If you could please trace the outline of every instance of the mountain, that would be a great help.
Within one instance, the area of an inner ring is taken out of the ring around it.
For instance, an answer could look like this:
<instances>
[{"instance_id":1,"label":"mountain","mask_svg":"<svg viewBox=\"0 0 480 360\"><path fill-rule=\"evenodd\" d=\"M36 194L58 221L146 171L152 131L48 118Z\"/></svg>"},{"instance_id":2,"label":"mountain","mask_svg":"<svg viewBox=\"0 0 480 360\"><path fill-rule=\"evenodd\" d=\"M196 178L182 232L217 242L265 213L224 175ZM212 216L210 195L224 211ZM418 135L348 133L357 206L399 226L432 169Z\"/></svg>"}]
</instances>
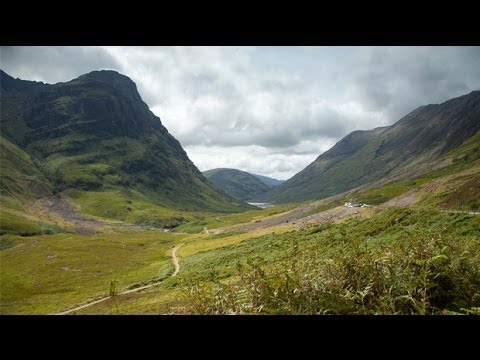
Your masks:
<instances>
[{"instance_id":1,"label":"mountain","mask_svg":"<svg viewBox=\"0 0 480 360\"><path fill-rule=\"evenodd\" d=\"M264 183L269 186L273 187L278 185L284 182L284 180L279 180L264 176L256 174L251 174L261 180Z\"/></svg>"},{"instance_id":2,"label":"mountain","mask_svg":"<svg viewBox=\"0 0 480 360\"><path fill-rule=\"evenodd\" d=\"M236 212L252 208L215 188L201 173L190 160L180 144L167 130L142 100L134 82L129 78L114 71L94 71L67 82L51 84L15 79L1 70L1 107L2 153L8 161L2 160L2 187L8 190L11 196L19 196L26 184L24 179L28 177L30 186L38 188L41 194L59 193L81 203L80 198L100 199L100 193L105 193L123 203L122 211L127 212L132 198L139 198L143 202L153 203L166 208L207 211ZM22 164L16 173L9 162ZM3 176L5 168L10 175ZM88 211L88 204L81 208ZM18 171L24 175L17 176Z\"/></svg>"},{"instance_id":3,"label":"mountain","mask_svg":"<svg viewBox=\"0 0 480 360\"><path fill-rule=\"evenodd\" d=\"M244 171L233 169L218 168L206 171L202 174L210 181L228 194L240 200L245 201L264 193L270 190L271 187L263 182L256 176Z\"/></svg>"},{"instance_id":4,"label":"mountain","mask_svg":"<svg viewBox=\"0 0 480 360\"><path fill-rule=\"evenodd\" d=\"M46 177L36 165L33 159L24 151L1 135L0 140L0 157L1 161L0 182L0 193L2 197L2 205L17 208L19 207L14 203L23 202L28 199L39 197L51 194L50 189L51 185Z\"/></svg>"},{"instance_id":5,"label":"mountain","mask_svg":"<svg viewBox=\"0 0 480 360\"><path fill-rule=\"evenodd\" d=\"M460 145L480 130L480 91L474 91L469 94L449 100L441 104L422 106L413 111L391 126L367 131L356 131L346 136L328 151L318 157L313 163L290 179L261 196L256 197L254 201L281 203L303 201L324 198L403 171L414 169L420 165L438 159L449 150Z\"/></svg>"}]
</instances>

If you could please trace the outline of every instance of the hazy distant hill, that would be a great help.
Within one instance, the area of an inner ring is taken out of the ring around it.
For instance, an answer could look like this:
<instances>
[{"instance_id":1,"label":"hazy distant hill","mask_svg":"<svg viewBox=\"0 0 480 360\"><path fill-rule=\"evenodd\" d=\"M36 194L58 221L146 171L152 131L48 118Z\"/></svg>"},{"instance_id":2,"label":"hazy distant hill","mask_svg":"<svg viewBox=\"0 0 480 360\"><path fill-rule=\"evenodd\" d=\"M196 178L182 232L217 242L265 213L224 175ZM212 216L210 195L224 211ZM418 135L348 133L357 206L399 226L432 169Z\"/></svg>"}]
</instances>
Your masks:
<instances>
[{"instance_id":1,"label":"hazy distant hill","mask_svg":"<svg viewBox=\"0 0 480 360\"><path fill-rule=\"evenodd\" d=\"M284 182L284 180L280 180L274 179L269 177L256 174L251 174L256 177L266 184L272 187L276 186Z\"/></svg>"},{"instance_id":2,"label":"hazy distant hill","mask_svg":"<svg viewBox=\"0 0 480 360\"><path fill-rule=\"evenodd\" d=\"M245 201L250 199L255 196L262 194L270 190L271 186L268 185L257 176L240 170L232 169L219 168L206 171L203 174L213 183L228 194L238 199Z\"/></svg>"}]
</instances>

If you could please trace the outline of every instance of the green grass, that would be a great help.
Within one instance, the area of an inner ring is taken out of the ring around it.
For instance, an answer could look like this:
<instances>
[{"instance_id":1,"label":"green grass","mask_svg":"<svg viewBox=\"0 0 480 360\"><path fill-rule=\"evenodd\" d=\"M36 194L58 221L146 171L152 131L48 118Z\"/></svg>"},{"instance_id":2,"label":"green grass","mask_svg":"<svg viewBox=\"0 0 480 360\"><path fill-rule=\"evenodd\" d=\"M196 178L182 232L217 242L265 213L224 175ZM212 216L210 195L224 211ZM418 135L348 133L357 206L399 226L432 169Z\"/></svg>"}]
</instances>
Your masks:
<instances>
[{"instance_id":1,"label":"green grass","mask_svg":"<svg viewBox=\"0 0 480 360\"><path fill-rule=\"evenodd\" d=\"M415 178L417 179L407 180L395 181L378 188L370 189L360 192L360 193L349 196L353 198L354 202L361 203L365 203L371 205L378 205L404 193L429 181L428 179L422 178Z\"/></svg>"},{"instance_id":2,"label":"green grass","mask_svg":"<svg viewBox=\"0 0 480 360\"><path fill-rule=\"evenodd\" d=\"M437 191L427 195L425 199L422 203L431 206L438 207L444 209L471 211L478 211L480 208L480 167L477 171L465 176L457 177L444 183L442 187Z\"/></svg>"},{"instance_id":3,"label":"green grass","mask_svg":"<svg viewBox=\"0 0 480 360\"><path fill-rule=\"evenodd\" d=\"M94 216L133 223L135 223L138 217L143 216L144 218L163 217L168 217L184 213L184 212L165 207L159 205L137 192L118 189L110 189L112 190L98 191L69 190L64 193L69 200L80 207L81 211Z\"/></svg>"},{"instance_id":4,"label":"green grass","mask_svg":"<svg viewBox=\"0 0 480 360\"><path fill-rule=\"evenodd\" d=\"M62 311L97 297L108 296L110 280L117 280L117 291L123 291L133 284L147 282L164 277L173 271L170 254L171 248L185 236L154 231L144 231L135 233L101 234L89 237L73 234L61 234L26 237L7 235L1 236L2 243L10 244L8 248L1 250L1 313L6 314L45 314Z\"/></svg>"},{"instance_id":5,"label":"green grass","mask_svg":"<svg viewBox=\"0 0 480 360\"><path fill-rule=\"evenodd\" d=\"M347 219L337 224L329 222L296 230L289 226L261 229L244 233L200 234L205 226L209 230L225 228L237 224L253 222L291 210L298 205L292 204L231 214L183 211L161 206L134 190L107 189L103 191L71 190L63 194L85 212L96 216L134 223L140 221L165 221L183 216L190 222L176 227L175 232L145 231L87 236L64 233L49 235L24 237L7 234L0 237L2 282L1 287L1 313L49 313L61 311L92 299L108 295L110 280L118 281L117 290L123 291L135 284L143 284L165 278L160 285L140 293L117 297L118 308L109 301L78 312L88 314L223 313L382 313L475 313L480 294L477 282L472 277L479 272L480 216L444 213L432 208L448 197L468 201L476 201L479 195L468 191L479 180L476 173L445 182L446 188L436 193L427 194L422 206L380 209L372 208L363 220ZM450 166L411 180L398 181L354 195L357 202L366 202L381 198L388 199L429 182L471 167L471 163L456 161ZM2 211L2 225L7 224L13 233L26 230L41 231L42 223ZM173 269L169 251L180 242L185 244L179 251L181 270L176 278L168 278ZM372 266L377 263L394 267L394 277L380 278ZM447 278L459 286L448 288L445 296L439 294L438 278ZM285 279L289 277L298 283L298 292L294 294L287 289ZM421 279L411 266L417 262L429 282L422 285ZM385 289L387 283L397 292L394 298L387 296L378 289ZM249 288L262 289L262 296L252 298ZM272 302L270 289L279 289L278 299ZM324 211L334 205L320 205L312 213ZM357 267L355 277L347 271L350 266ZM457 294L461 290L467 294L462 298ZM332 286L319 291L326 283ZM348 288L340 286L346 282L350 284ZM439 274L434 280L429 274ZM422 290L431 295L422 296Z\"/></svg>"},{"instance_id":6,"label":"green grass","mask_svg":"<svg viewBox=\"0 0 480 360\"><path fill-rule=\"evenodd\" d=\"M377 188L363 190L357 193L344 197L335 203L340 204L351 199L355 202L373 205L377 205L387 201L408 191L432 181L469 169L480 166L480 133L471 138L462 145L450 151L443 156L452 160L451 165L435 170L429 172L415 178L390 182ZM455 208L468 210L469 209L475 209L477 205L476 199L478 199L478 187L474 183L473 188L467 184L465 189L461 188L457 190L457 185L450 191L439 196L428 195L426 203L430 205L440 205L444 202ZM457 202L445 198L447 194L451 194L451 198L459 197L466 200Z\"/></svg>"},{"instance_id":7,"label":"green grass","mask_svg":"<svg viewBox=\"0 0 480 360\"><path fill-rule=\"evenodd\" d=\"M302 230L264 236L210 251L198 253L184 260L182 272L176 281L192 291L194 295L187 297L187 312L206 313L320 313L324 311L332 313L437 313L458 312L480 306L480 267L478 230L480 226L480 217L462 214L448 214L426 209L391 208L378 213L366 221L350 220L338 225L328 223ZM376 293L370 286L382 287L389 283L398 293L394 296ZM376 277L376 262L383 271L393 265L391 277ZM368 297L368 304L359 302L362 294ZM437 266L435 262L443 256L446 262ZM427 277L428 283L422 284L422 270ZM359 270L352 269L353 273L348 273L348 266L357 266ZM352 288L346 287L342 281L350 281ZM418 261L420 272L416 272L414 264ZM410 290L411 299L406 304L403 299L407 299ZM247 302L248 296L253 296L252 303ZM415 291L425 291L424 296ZM449 280L448 285L440 282Z\"/></svg>"},{"instance_id":8,"label":"green grass","mask_svg":"<svg viewBox=\"0 0 480 360\"><path fill-rule=\"evenodd\" d=\"M226 214L199 213L195 214L191 220L186 224L178 227L178 231L190 233L201 233L205 227L209 230L222 228L237 224L259 220L271 216L283 213L291 210L295 208L298 204L286 204L263 209L258 209L244 212L224 215Z\"/></svg>"},{"instance_id":9,"label":"green grass","mask_svg":"<svg viewBox=\"0 0 480 360\"><path fill-rule=\"evenodd\" d=\"M118 309L109 301L78 312L88 314L112 313L139 314L204 311L198 308L192 308L195 299L187 295L219 283L226 294L230 285L240 292L244 291L241 284L257 266L277 280L294 260L302 264L306 261L344 261L350 250L353 245L362 250L362 264L373 263L387 254L396 254L417 248L423 240L427 245L431 239L442 239L431 251L449 244L453 247L466 249L463 255L455 252L452 257L465 257L465 266L480 265L476 248L479 244L480 216L443 213L433 209L409 207L374 210L372 217L362 220L350 219L338 224L328 222L293 231L291 227L259 230L242 234L198 235L187 235L149 231L113 234L100 234L90 237L70 234L24 237L5 235L1 239L8 247L2 251L2 313L48 313L63 310L93 298L108 295L108 287L111 280L118 280L118 291L124 290L134 283L140 284L168 275L172 268L169 252L175 244L185 243L179 252L181 270L176 278L167 278L159 285L144 292L117 297ZM467 302L448 309L455 312L476 304ZM348 313L359 310L352 305L343 309ZM267 311L290 312L287 308L274 308ZM206 297L202 299L206 306L213 306ZM238 264L244 269L239 273Z\"/></svg>"},{"instance_id":10,"label":"green grass","mask_svg":"<svg viewBox=\"0 0 480 360\"><path fill-rule=\"evenodd\" d=\"M443 251L453 260L447 271L454 271L461 260L465 270L459 269L455 276L467 273L465 280L471 282L480 266L478 230L480 226L480 217L463 214L449 214L426 208L390 208L382 211L376 210L371 218L362 221L353 219L337 224L325 223L298 230L269 231L263 234L257 233L235 234L223 237L207 235L185 239L186 244L180 251L181 270L176 278L168 278L158 286L143 293L117 299L120 313L134 314L153 313L233 313L235 309L228 306L228 298L235 299L239 305L246 298L238 299L236 294L245 294L249 285L263 286L264 281L279 281L279 287L286 270L295 271L294 263L300 269L315 271L316 267L301 267L306 263L318 264L331 263L338 267L334 273L345 275L345 266L356 261L366 279L373 274L372 266L379 261L389 261L399 266L395 274L395 286L399 289L416 289L419 279L407 265L409 257L414 261L421 261L423 255L434 258ZM369 313L368 307L357 305L358 293L352 294L353 300L345 300L346 293L342 290L330 303L330 310L335 313ZM473 292L468 300L459 300L438 311L462 312L461 308L473 309L476 305L475 290L480 296L479 283L469 283ZM386 304L374 303L380 313L415 312L415 307L399 301L396 308ZM116 313L111 304L103 303L81 311L86 314ZM315 308L293 309L283 306L259 312L288 313L315 313ZM438 291L430 288L432 303L439 300ZM259 267L266 279L251 278ZM294 293L288 293L292 303L306 301L295 297ZM258 312L252 307L245 306L241 312ZM313 274L307 281L315 281ZM213 289L217 288L219 292L207 292ZM410 254L409 249L420 252ZM300 294L306 289L299 287ZM338 302L337 309L331 306ZM203 305L198 307L199 298ZM260 297L258 304L265 300ZM292 271L292 280L296 277ZM208 248L209 242L214 247ZM412 277L407 280L407 273ZM360 293L366 288L359 288Z\"/></svg>"},{"instance_id":11,"label":"green grass","mask_svg":"<svg viewBox=\"0 0 480 360\"><path fill-rule=\"evenodd\" d=\"M271 234L273 230L270 228L264 228L242 233L227 233L215 235L204 235L192 237L192 238L180 251L180 256L189 256L194 254L224 247L258 237L267 234ZM274 233L278 234L283 233L291 229L291 226L286 225L284 226L275 227Z\"/></svg>"},{"instance_id":12,"label":"green grass","mask_svg":"<svg viewBox=\"0 0 480 360\"><path fill-rule=\"evenodd\" d=\"M185 296L185 279L178 276L175 278L168 277L157 286L137 294L131 294L118 297L117 300L118 310L110 300L79 311L75 313L82 314L160 314L178 312L178 306L189 305ZM220 250L222 248L256 238L267 233L272 233L271 228L257 231L240 234L200 235L193 235L185 238L180 241L185 244L177 253L180 258L181 273L184 272L184 266L192 254L204 253L214 249ZM289 230L287 228L276 228L275 233L282 233ZM196 277L189 273L188 278L195 282ZM211 270L208 266L207 272Z\"/></svg>"},{"instance_id":13,"label":"green grass","mask_svg":"<svg viewBox=\"0 0 480 360\"><path fill-rule=\"evenodd\" d=\"M81 121L76 121L75 127L78 131L65 136L39 140L30 145L33 152L43 159L44 172L51 174L50 180L57 183L57 191L67 190L67 192L74 190L92 192L97 194L101 192L133 192L154 204L162 204L162 207L189 211L196 210L243 211L250 207L214 191L205 180L200 180L200 175L194 172L193 167L186 166L171 149L164 149L163 139L157 134L147 141L121 136L113 138L103 139L89 133L90 124L86 124L86 129L82 128ZM106 214L110 218L118 218L121 214Z\"/></svg>"},{"instance_id":14,"label":"green grass","mask_svg":"<svg viewBox=\"0 0 480 360\"><path fill-rule=\"evenodd\" d=\"M441 204L444 207L448 209L479 210L480 210L480 176L476 176L476 177L466 182L461 186L450 192L442 199Z\"/></svg>"},{"instance_id":15,"label":"green grass","mask_svg":"<svg viewBox=\"0 0 480 360\"><path fill-rule=\"evenodd\" d=\"M7 213L3 210L0 214L0 225L2 234L10 233L19 234L24 233L39 234L41 230L40 226L35 222L28 220L24 218Z\"/></svg>"},{"instance_id":16,"label":"green grass","mask_svg":"<svg viewBox=\"0 0 480 360\"><path fill-rule=\"evenodd\" d=\"M206 227L211 230L260 219L292 210L297 205L293 204L278 206L265 209L258 209L234 214L203 212L183 211L172 208L161 206L136 191L113 190L98 191L68 190L64 194L70 201L79 207L81 212L95 216L142 225L161 227L174 227L178 232L199 233Z\"/></svg>"},{"instance_id":17,"label":"green grass","mask_svg":"<svg viewBox=\"0 0 480 360\"><path fill-rule=\"evenodd\" d=\"M0 237L0 250L3 250L14 246L14 242Z\"/></svg>"},{"instance_id":18,"label":"green grass","mask_svg":"<svg viewBox=\"0 0 480 360\"><path fill-rule=\"evenodd\" d=\"M8 234L12 234L24 236L28 236L44 234L51 234L55 233L62 232L62 229L55 225L45 223L41 221L35 221L3 211L0 211L0 235Z\"/></svg>"},{"instance_id":19,"label":"green grass","mask_svg":"<svg viewBox=\"0 0 480 360\"><path fill-rule=\"evenodd\" d=\"M25 202L49 193L50 186L48 181L44 175L36 165L34 161L27 153L11 142L2 136L0 139L0 161L1 165L0 176L0 191L2 199L2 204L17 209L22 209Z\"/></svg>"}]
</instances>

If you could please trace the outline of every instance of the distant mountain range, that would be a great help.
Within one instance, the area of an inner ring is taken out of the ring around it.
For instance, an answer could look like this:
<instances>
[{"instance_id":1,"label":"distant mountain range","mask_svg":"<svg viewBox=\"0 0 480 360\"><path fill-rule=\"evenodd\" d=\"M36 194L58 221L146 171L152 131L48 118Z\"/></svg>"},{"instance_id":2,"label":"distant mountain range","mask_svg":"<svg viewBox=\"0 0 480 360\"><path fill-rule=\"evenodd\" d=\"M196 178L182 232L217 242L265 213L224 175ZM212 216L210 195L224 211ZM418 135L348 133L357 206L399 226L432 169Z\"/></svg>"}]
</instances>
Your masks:
<instances>
[{"instance_id":1,"label":"distant mountain range","mask_svg":"<svg viewBox=\"0 0 480 360\"><path fill-rule=\"evenodd\" d=\"M265 193L273 187L283 182L282 181L259 175L251 174L247 172L235 169L217 168L218 169L213 169L203 172L203 175L207 178L214 184L228 194L243 201L246 201L254 197Z\"/></svg>"},{"instance_id":2,"label":"distant mountain range","mask_svg":"<svg viewBox=\"0 0 480 360\"><path fill-rule=\"evenodd\" d=\"M1 138L2 159L1 184L2 198L14 199L24 203L27 199L57 193L76 199L88 193L108 192L115 195L115 201L123 213L129 211L132 196L138 198L143 202L154 203L166 208L207 211L236 212L254 208L220 191L207 180L189 159L179 142L172 136L142 100L133 81L127 77L114 71L94 71L67 82L52 84L15 79L0 70L1 98Z\"/></svg>"},{"instance_id":3,"label":"distant mountain range","mask_svg":"<svg viewBox=\"0 0 480 360\"><path fill-rule=\"evenodd\" d=\"M356 131L348 135L303 170L288 180L264 194L255 197L254 201L275 203L298 202L323 198L408 170L438 159L449 150L458 146L476 134L480 129L480 91L474 91L469 94L455 98L438 105L421 106L390 126L366 131Z\"/></svg>"},{"instance_id":4,"label":"distant mountain range","mask_svg":"<svg viewBox=\"0 0 480 360\"><path fill-rule=\"evenodd\" d=\"M303 170L285 182L233 169L212 169L202 174L190 160L178 141L172 136L142 100L133 81L114 71L94 71L67 82L53 84L15 79L0 70L1 106L1 157L0 186L2 206L18 210L34 199L58 193L82 206L82 210L96 215L105 214L116 219L129 219L136 215L155 217L157 213L147 211L144 204L154 204L165 209L193 211L238 212L253 208L242 201L279 203L308 201L323 198L402 173L418 169L427 164L440 160L444 154L462 144L480 132L480 91L474 91L469 94L435 105L421 106L390 126L366 131L356 131L348 135ZM100 209L101 199L109 199L108 208L115 208L114 215ZM138 207L132 206L132 199L136 199Z\"/></svg>"}]
</instances>

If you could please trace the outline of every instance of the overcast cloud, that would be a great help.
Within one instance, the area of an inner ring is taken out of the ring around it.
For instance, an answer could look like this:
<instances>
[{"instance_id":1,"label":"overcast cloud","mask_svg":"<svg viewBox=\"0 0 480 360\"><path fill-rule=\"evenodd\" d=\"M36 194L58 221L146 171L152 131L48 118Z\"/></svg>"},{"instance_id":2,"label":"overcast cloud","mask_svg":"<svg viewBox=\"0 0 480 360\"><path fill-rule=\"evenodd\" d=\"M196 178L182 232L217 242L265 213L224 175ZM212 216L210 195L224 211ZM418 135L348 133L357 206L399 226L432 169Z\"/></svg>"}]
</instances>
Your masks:
<instances>
[{"instance_id":1,"label":"overcast cloud","mask_svg":"<svg viewBox=\"0 0 480 360\"><path fill-rule=\"evenodd\" d=\"M218 167L229 167L286 180L305 167L349 132L360 129L368 129L393 123L420 105L436 103L480 89L480 47L1 47L1 69L14 77L51 83L67 81L92 70L107 69L117 70L134 80L142 97L170 132L179 140L191 159L202 171Z\"/></svg>"}]
</instances>

